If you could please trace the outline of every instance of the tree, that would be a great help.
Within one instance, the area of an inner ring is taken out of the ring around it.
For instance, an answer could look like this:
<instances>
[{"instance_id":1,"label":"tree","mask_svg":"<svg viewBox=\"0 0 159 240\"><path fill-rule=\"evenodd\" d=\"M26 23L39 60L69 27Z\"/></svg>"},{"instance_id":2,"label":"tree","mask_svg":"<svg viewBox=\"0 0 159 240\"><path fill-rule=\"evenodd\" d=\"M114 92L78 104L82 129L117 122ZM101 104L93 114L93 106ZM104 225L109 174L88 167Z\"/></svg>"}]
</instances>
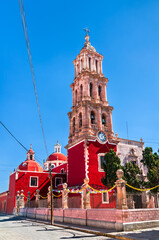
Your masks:
<instances>
[{"instance_id":1,"label":"tree","mask_svg":"<svg viewBox=\"0 0 159 240\"><path fill-rule=\"evenodd\" d=\"M105 177L103 176L101 180L103 184L107 186L109 188L113 186L114 186L115 183L117 179L116 172L117 170L121 168L121 163L120 159L116 154L116 152L112 149L111 148L109 152L105 154L103 162L102 167L105 172Z\"/></svg>"},{"instance_id":2,"label":"tree","mask_svg":"<svg viewBox=\"0 0 159 240\"><path fill-rule=\"evenodd\" d=\"M156 187L154 186L159 185L159 155L155 152L154 154L151 147L146 147L144 151L143 152L143 159L141 161L144 165L145 166L146 166L148 170L147 175L148 182L146 183L146 187L150 188L152 187ZM151 191L153 192L155 192L159 191L159 187L155 189Z\"/></svg>"},{"instance_id":3,"label":"tree","mask_svg":"<svg viewBox=\"0 0 159 240\"><path fill-rule=\"evenodd\" d=\"M142 173L137 164L131 161L127 163L122 168L124 172L124 178L128 184L134 187L139 188L141 187L141 183L143 183L139 180L138 176L141 175L142 175ZM131 189L133 188L128 187L127 190L129 192L136 192L136 190Z\"/></svg>"}]
</instances>

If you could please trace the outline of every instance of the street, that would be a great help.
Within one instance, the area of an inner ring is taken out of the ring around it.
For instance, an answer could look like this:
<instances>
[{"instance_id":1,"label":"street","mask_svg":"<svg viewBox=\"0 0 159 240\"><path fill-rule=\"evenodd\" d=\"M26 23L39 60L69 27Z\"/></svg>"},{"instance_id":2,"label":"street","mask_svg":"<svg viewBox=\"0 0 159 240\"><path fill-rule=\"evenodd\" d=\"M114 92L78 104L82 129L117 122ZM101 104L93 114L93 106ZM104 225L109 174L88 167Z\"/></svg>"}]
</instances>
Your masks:
<instances>
[{"instance_id":1,"label":"street","mask_svg":"<svg viewBox=\"0 0 159 240\"><path fill-rule=\"evenodd\" d=\"M11 216L0 216L0 240L42 240L46 239L49 240L70 239L74 238L83 240L88 239L95 239L93 240L101 239L105 239L109 240L114 238L110 238L101 236L97 236L93 234L83 233L84 232L75 231L68 229L61 228L41 223L32 222L28 220L22 220L19 218Z\"/></svg>"},{"instance_id":2,"label":"street","mask_svg":"<svg viewBox=\"0 0 159 240\"><path fill-rule=\"evenodd\" d=\"M135 240L159 240L159 227L157 228L139 230L128 232L114 232L113 230L99 229L85 227L84 230L88 231L92 230L93 231L98 231L102 233L110 234L115 237L97 236L99 235L83 232L83 227L75 225L73 227L77 228L81 228L81 231L77 231L69 228L71 226L60 227L56 226L52 226L46 223L32 221L13 216L13 215L4 216L0 215L0 240L41 240L45 239L50 240L71 239L92 240L90 239L97 240L103 240L105 239L110 240L116 238L116 239Z\"/></svg>"}]
</instances>

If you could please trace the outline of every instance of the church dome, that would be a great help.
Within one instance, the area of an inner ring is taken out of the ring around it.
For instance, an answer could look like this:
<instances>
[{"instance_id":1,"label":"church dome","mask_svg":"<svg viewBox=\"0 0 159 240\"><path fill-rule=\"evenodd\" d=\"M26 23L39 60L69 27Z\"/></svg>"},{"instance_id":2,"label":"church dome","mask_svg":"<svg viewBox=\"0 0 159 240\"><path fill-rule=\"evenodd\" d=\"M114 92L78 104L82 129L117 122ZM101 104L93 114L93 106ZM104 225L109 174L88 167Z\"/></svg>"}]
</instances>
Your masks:
<instances>
[{"instance_id":1,"label":"church dome","mask_svg":"<svg viewBox=\"0 0 159 240\"><path fill-rule=\"evenodd\" d=\"M61 152L61 144L59 144L58 140L56 145L55 143L54 146L54 152L48 157L46 161L57 161L55 160L63 161L67 161L67 157L63 154Z\"/></svg>"},{"instance_id":2,"label":"church dome","mask_svg":"<svg viewBox=\"0 0 159 240\"><path fill-rule=\"evenodd\" d=\"M46 161L51 161L58 160L67 161L67 158L64 154L60 153L55 152L57 153L52 153L47 159Z\"/></svg>"},{"instance_id":3,"label":"church dome","mask_svg":"<svg viewBox=\"0 0 159 240\"><path fill-rule=\"evenodd\" d=\"M27 153L27 159L23 162L21 163L17 169L19 170L26 171L32 171L43 172L43 169L40 164L35 161L34 158L34 154L36 153L32 150L32 146L31 144L29 151Z\"/></svg>"},{"instance_id":4,"label":"church dome","mask_svg":"<svg viewBox=\"0 0 159 240\"><path fill-rule=\"evenodd\" d=\"M39 163L38 163L34 160L27 160L23 162L19 165L18 169L24 171L32 171L43 172L43 169Z\"/></svg>"}]
</instances>

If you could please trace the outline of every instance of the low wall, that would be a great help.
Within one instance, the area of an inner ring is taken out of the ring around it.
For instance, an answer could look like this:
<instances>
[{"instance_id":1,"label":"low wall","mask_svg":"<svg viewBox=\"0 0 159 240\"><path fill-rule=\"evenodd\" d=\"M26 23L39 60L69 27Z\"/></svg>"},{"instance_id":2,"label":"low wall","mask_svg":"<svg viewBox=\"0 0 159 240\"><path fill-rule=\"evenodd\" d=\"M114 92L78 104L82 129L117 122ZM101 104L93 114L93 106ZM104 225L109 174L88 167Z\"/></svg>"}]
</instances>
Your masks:
<instances>
[{"instance_id":1,"label":"low wall","mask_svg":"<svg viewBox=\"0 0 159 240\"><path fill-rule=\"evenodd\" d=\"M135 229L147 228L152 227L159 227L159 208L147 209L130 209L126 210L110 209L78 209L72 208L74 209L54 209L53 213L55 222L71 223L80 225L111 229L119 231L127 231ZM21 209L19 215L30 218L42 220L50 220L51 216L51 210L48 208L25 208Z\"/></svg>"}]
</instances>

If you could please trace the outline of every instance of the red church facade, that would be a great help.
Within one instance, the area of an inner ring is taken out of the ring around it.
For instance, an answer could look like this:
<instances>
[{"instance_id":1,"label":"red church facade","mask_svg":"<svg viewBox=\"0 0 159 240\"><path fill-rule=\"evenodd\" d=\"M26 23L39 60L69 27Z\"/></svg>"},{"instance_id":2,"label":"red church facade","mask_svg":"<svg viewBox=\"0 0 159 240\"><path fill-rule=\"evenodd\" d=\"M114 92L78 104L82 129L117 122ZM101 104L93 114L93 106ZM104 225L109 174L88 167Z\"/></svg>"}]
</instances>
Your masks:
<instances>
[{"instance_id":1,"label":"red church facade","mask_svg":"<svg viewBox=\"0 0 159 240\"><path fill-rule=\"evenodd\" d=\"M21 192L22 189L25 197L24 199L26 202L27 198L28 192L30 192L30 200L36 199L35 198L36 190L39 189L42 196L47 196L48 188L50 185L50 174L48 171L44 171L40 164L35 161L34 158L34 153L31 146L31 148L27 153L27 159L21 163L17 169L17 170L12 173L11 174L9 178L9 191L0 194L0 212L10 214L14 213L17 191ZM64 161L60 160L60 163L57 163L58 159L61 155L60 151L59 153L52 154L48 157L50 165L51 163L50 157L51 158L53 158L54 163L56 162L55 167L52 171L51 173L52 175L52 179L53 189L57 189L59 184L66 182L66 161L66 157L62 156L65 160Z\"/></svg>"},{"instance_id":2,"label":"red church facade","mask_svg":"<svg viewBox=\"0 0 159 240\"><path fill-rule=\"evenodd\" d=\"M53 188L55 189L62 183L67 182L69 188L72 189L81 187L85 178L89 178L89 185L95 189L104 189L107 187L102 184L101 179L105 174L102 168L102 162L104 159L104 155L112 149L119 154L123 165L124 164L129 161L136 161L140 168L142 167L140 161L144 145L142 141L140 142L118 138L118 136L114 137L112 122L112 115L113 107L108 105L107 96L107 88L108 78L104 77L102 67L103 56L96 51L89 41L89 37L86 33L84 46L73 62L75 69L75 75L72 85L71 83L72 97L72 105L71 110L68 114L69 120L69 139L66 147L67 151L67 157L61 153L61 146L58 142L54 146L54 153L51 154L44 163L44 169L34 160L34 153L31 147L27 154L27 160L21 163L15 172L10 175L9 187L9 191L0 194L0 212L5 211L8 213L12 213L15 206L15 198L18 191L24 190L24 195L26 196L29 190L32 200L37 189L40 190L41 195L47 195L47 189L50 184L49 168L52 169ZM108 193L103 194L91 194L91 207L100 208L112 208L116 207L116 201L113 190Z\"/></svg>"}]
</instances>

